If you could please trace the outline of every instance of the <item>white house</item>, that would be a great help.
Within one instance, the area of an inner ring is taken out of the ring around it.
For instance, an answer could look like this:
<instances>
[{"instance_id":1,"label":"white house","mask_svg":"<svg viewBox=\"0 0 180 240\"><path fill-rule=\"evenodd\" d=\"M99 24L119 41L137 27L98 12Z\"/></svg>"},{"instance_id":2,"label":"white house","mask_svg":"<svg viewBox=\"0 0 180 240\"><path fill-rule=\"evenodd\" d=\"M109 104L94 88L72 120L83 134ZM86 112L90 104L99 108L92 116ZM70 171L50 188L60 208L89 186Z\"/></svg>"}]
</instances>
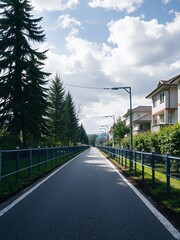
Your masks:
<instances>
[{"instance_id":1,"label":"white house","mask_svg":"<svg viewBox=\"0 0 180 240\"><path fill-rule=\"evenodd\" d=\"M133 109L132 110L132 120L133 134L146 131L151 130L151 121L152 107L150 106L139 106ZM130 110L128 109L127 113L123 116L125 119L126 126L130 126Z\"/></svg>"},{"instance_id":2,"label":"white house","mask_svg":"<svg viewBox=\"0 0 180 240\"><path fill-rule=\"evenodd\" d=\"M152 91L146 98L152 99L152 106L153 104L152 111L152 131L158 131L162 126L170 124L173 124L177 122L180 122L180 75L178 75L168 80L160 80L155 90Z\"/></svg>"}]
</instances>

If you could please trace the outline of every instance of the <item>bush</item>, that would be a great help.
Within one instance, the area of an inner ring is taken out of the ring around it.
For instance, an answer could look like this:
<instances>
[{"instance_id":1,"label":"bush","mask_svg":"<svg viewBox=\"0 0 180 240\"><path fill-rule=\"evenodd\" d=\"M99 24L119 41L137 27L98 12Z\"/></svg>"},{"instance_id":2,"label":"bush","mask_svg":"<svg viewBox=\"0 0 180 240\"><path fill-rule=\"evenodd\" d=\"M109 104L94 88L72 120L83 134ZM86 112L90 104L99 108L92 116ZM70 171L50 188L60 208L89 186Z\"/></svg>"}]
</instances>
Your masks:
<instances>
[{"instance_id":1,"label":"bush","mask_svg":"<svg viewBox=\"0 0 180 240\"><path fill-rule=\"evenodd\" d=\"M125 149L130 149L130 137L125 137L127 138L123 138L121 142L121 147Z\"/></svg>"},{"instance_id":2,"label":"bush","mask_svg":"<svg viewBox=\"0 0 180 240\"><path fill-rule=\"evenodd\" d=\"M143 151L150 152L151 150L151 143L149 133L139 133L141 134L136 134L133 138L133 148L139 151L145 150Z\"/></svg>"},{"instance_id":3,"label":"bush","mask_svg":"<svg viewBox=\"0 0 180 240\"><path fill-rule=\"evenodd\" d=\"M150 152L155 151L156 153L165 154L168 152L172 155L176 156L180 156L180 124L178 123L177 123L172 126L167 126L161 129L158 133L152 132L146 132L137 134L133 136L133 148L139 151L145 150L143 151ZM125 137L127 138L122 139L121 144L124 147L122 148L126 148L130 149L130 137Z\"/></svg>"},{"instance_id":4,"label":"bush","mask_svg":"<svg viewBox=\"0 0 180 240\"><path fill-rule=\"evenodd\" d=\"M15 139L17 139L5 131L0 131L0 148L3 149L14 149L18 146L15 146L15 141L16 143Z\"/></svg>"},{"instance_id":5,"label":"bush","mask_svg":"<svg viewBox=\"0 0 180 240\"><path fill-rule=\"evenodd\" d=\"M160 148L160 153L163 154L167 153L168 152L172 155L176 156L180 156L180 124L178 123L174 124L176 125L171 126L167 126L163 128L158 132L158 136Z\"/></svg>"}]
</instances>

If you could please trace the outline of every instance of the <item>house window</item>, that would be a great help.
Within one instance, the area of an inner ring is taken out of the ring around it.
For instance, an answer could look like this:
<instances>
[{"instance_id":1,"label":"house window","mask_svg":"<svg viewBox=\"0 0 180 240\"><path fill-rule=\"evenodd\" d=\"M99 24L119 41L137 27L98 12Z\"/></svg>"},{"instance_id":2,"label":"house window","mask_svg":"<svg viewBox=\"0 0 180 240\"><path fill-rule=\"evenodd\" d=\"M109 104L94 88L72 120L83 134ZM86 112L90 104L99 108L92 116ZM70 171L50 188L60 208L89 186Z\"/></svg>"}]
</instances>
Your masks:
<instances>
[{"instance_id":1,"label":"house window","mask_svg":"<svg viewBox=\"0 0 180 240\"><path fill-rule=\"evenodd\" d=\"M164 101L164 93L161 93L160 96L160 103L163 103Z\"/></svg>"},{"instance_id":2,"label":"house window","mask_svg":"<svg viewBox=\"0 0 180 240\"><path fill-rule=\"evenodd\" d=\"M143 131L144 129L143 124L140 124L140 131Z\"/></svg>"},{"instance_id":3,"label":"house window","mask_svg":"<svg viewBox=\"0 0 180 240\"><path fill-rule=\"evenodd\" d=\"M140 118L140 113L137 113L136 116L138 118Z\"/></svg>"},{"instance_id":4,"label":"house window","mask_svg":"<svg viewBox=\"0 0 180 240\"><path fill-rule=\"evenodd\" d=\"M171 124L172 124L172 115L169 115L168 118L168 123Z\"/></svg>"},{"instance_id":5,"label":"house window","mask_svg":"<svg viewBox=\"0 0 180 240\"><path fill-rule=\"evenodd\" d=\"M153 98L153 107L156 107L156 98Z\"/></svg>"},{"instance_id":6,"label":"house window","mask_svg":"<svg viewBox=\"0 0 180 240\"><path fill-rule=\"evenodd\" d=\"M153 125L157 125L158 121L157 120L157 116L153 116Z\"/></svg>"}]
</instances>

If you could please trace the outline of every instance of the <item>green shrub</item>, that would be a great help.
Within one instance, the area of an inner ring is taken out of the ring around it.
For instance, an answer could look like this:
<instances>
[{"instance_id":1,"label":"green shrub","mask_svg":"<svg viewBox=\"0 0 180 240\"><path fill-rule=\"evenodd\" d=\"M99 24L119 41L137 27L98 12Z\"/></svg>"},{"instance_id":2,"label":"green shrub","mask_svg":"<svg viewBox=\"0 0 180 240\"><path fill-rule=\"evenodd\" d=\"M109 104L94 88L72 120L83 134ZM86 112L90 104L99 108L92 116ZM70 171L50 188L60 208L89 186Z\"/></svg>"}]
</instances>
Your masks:
<instances>
[{"instance_id":1,"label":"green shrub","mask_svg":"<svg viewBox=\"0 0 180 240\"><path fill-rule=\"evenodd\" d=\"M145 150L143 151L150 152L151 150L151 145L149 135L148 133L142 133L134 135L133 140L133 148L139 151Z\"/></svg>"},{"instance_id":2,"label":"green shrub","mask_svg":"<svg viewBox=\"0 0 180 240\"><path fill-rule=\"evenodd\" d=\"M160 153L163 154L167 153L168 151L171 155L180 156L180 124L178 123L177 123L172 126L167 126L163 128L158 132L158 136L160 149Z\"/></svg>"},{"instance_id":3,"label":"green shrub","mask_svg":"<svg viewBox=\"0 0 180 240\"><path fill-rule=\"evenodd\" d=\"M168 152L172 155L176 156L180 156L180 124L178 123L177 123L172 126L167 126L163 128L158 132L157 133L153 132L146 132L137 134L133 136L133 148L139 151L145 150L143 151L150 152L154 151L157 153L165 154ZM130 137L125 137L127 138L123 138L121 142L121 146L123 146L123 148L130 148Z\"/></svg>"},{"instance_id":4,"label":"green shrub","mask_svg":"<svg viewBox=\"0 0 180 240\"><path fill-rule=\"evenodd\" d=\"M126 149L130 149L130 137L125 137L127 138L123 138L121 142L121 147L125 148Z\"/></svg>"},{"instance_id":5,"label":"green shrub","mask_svg":"<svg viewBox=\"0 0 180 240\"><path fill-rule=\"evenodd\" d=\"M0 148L3 149L14 149L18 146L16 145L15 144L16 141L14 140L17 139L5 131L3 130L1 131L0 132Z\"/></svg>"}]
</instances>

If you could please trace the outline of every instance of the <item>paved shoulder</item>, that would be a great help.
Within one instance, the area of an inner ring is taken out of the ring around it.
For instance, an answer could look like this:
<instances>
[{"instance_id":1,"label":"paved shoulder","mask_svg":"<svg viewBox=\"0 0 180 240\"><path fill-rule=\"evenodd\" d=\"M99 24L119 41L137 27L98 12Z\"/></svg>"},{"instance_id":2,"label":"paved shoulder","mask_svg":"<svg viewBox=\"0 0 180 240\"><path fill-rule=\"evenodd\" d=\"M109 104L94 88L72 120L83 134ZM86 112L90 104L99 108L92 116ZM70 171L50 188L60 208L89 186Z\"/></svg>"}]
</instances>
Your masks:
<instances>
[{"instance_id":1,"label":"paved shoulder","mask_svg":"<svg viewBox=\"0 0 180 240\"><path fill-rule=\"evenodd\" d=\"M170 240L174 239L171 235L127 184L123 180L101 154L95 148L90 148L55 174L19 203L0 218L0 239L7 240L42 240L49 240L53 239L66 240L132 240L156 240Z\"/></svg>"}]
</instances>

